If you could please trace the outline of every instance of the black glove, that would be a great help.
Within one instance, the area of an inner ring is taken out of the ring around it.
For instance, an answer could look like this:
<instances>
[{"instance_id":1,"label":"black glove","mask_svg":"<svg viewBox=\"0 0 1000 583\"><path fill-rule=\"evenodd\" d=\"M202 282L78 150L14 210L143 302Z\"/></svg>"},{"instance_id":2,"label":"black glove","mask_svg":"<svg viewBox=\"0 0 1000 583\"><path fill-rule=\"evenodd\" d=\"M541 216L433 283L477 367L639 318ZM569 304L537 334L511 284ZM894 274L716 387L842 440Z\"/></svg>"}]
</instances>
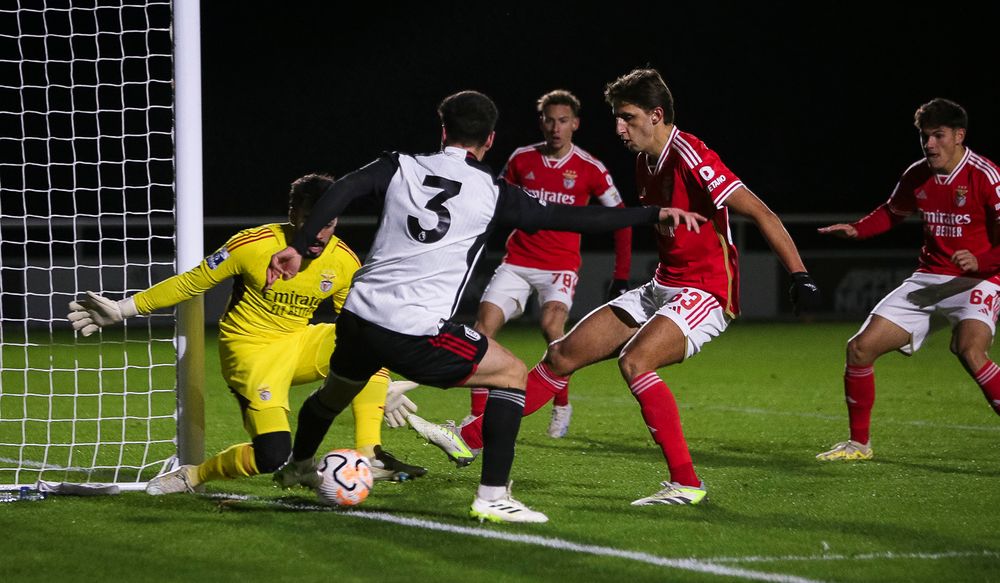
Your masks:
<instances>
[{"instance_id":1,"label":"black glove","mask_svg":"<svg viewBox=\"0 0 1000 583\"><path fill-rule=\"evenodd\" d=\"M821 294L817 286L811 277L807 272L797 272L791 274L793 282L789 290L789 295L793 308L794 314L797 316L804 312L807 313L817 311L821 306Z\"/></svg>"},{"instance_id":2,"label":"black glove","mask_svg":"<svg viewBox=\"0 0 1000 583\"><path fill-rule=\"evenodd\" d=\"M611 283L607 291L607 300L610 301L629 291L629 282L625 279L614 279Z\"/></svg>"}]
</instances>

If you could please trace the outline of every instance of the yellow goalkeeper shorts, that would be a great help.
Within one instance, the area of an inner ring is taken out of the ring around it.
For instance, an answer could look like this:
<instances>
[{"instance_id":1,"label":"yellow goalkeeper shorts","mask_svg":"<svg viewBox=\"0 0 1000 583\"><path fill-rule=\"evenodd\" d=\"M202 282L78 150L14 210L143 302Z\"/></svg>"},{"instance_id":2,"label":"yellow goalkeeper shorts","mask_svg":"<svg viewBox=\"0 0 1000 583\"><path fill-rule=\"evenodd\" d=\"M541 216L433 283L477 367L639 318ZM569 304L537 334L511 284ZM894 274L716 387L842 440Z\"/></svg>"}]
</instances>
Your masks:
<instances>
[{"instance_id":1,"label":"yellow goalkeeper shorts","mask_svg":"<svg viewBox=\"0 0 1000 583\"><path fill-rule=\"evenodd\" d=\"M261 338L220 334L219 352L222 374L231 389L246 399L250 409L261 410L277 408L287 412L289 408L289 390L291 386L319 381L325 378L329 369L329 359L335 345L335 324L317 324L279 337Z\"/></svg>"}]
</instances>

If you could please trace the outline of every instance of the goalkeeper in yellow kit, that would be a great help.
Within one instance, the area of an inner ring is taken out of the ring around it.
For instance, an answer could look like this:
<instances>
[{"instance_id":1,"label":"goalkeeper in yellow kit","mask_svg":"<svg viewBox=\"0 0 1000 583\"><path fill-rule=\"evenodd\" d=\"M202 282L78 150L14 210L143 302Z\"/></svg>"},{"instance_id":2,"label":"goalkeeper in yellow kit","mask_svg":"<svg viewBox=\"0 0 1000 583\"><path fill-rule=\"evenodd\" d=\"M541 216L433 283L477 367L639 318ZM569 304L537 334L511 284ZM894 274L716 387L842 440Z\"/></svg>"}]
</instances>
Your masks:
<instances>
[{"instance_id":1,"label":"goalkeeper in yellow kit","mask_svg":"<svg viewBox=\"0 0 1000 583\"><path fill-rule=\"evenodd\" d=\"M295 279L279 282L265 292L266 274L271 255L287 246L307 218L312 206L334 180L330 176L311 174L292 182L288 224L269 224L239 232L222 247L190 271L169 278L138 294L116 302L87 291L87 298L70 303L69 321L86 337L105 325L174 305L201 294L229 278L234 278L233 292L219 326L219 352L223 376L239 404L250 442L234 445L197 466L185 465L152 479L145 490L154 495L188 491L205 482L273 472L289 459L292 448L288 415L290 386L322 380L328 374L330 356L335 345L335 324L308 324L316 308L329 297L338 313L345 302L353 275L361 265L356 255L333 234L336 221L331 222L321 232L312 251L316 256ZM401 462L381 448L381 424L389 379L386 369L377 372L353 401L356 449L372 461L375 478L384 480L423 475L427 470Z\"/></svg>"}]
</instances>

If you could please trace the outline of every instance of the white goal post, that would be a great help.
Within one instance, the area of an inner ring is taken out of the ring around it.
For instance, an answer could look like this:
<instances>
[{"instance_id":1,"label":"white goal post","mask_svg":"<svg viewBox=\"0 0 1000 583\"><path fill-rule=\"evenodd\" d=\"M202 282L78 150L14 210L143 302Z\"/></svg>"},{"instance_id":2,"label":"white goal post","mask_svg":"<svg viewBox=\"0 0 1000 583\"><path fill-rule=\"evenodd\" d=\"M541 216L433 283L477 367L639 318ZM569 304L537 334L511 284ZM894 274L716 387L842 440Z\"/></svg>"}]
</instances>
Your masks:
<instances>
[{"instance_id":1,"label":"white goal post","mask_svg":"<svg viewBox=\"0 0 1000 583\"><path fill-rule=\"evenodd\" d=\"M135 318L87 338L75 335L66 321L67 303L91 289L118 300L199 263L202 252L199 4L193 0L109 0L16 0L0 6L0 489L34 485L37 481L113 483L124 489L137 489L178 458L185 463L199 463L203 455L204 326L201 302L192 302L173 312Z\"/></svg>"}]
</instances>

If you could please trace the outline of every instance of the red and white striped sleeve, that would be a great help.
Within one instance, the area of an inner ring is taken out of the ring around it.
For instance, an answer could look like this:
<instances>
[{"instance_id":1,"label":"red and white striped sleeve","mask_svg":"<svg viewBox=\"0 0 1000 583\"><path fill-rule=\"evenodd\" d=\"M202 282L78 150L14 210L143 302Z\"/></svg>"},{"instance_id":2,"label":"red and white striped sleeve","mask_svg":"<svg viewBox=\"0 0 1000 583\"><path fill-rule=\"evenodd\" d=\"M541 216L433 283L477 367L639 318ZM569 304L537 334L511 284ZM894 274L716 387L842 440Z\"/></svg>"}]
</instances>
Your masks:
<instances>
[{"instance_id":1,"label":"red and white striped sleeve","mask_svg":"<svg viewBox=\"0 0 1000 583\"><path fill-rule=\"evenodd\" d=\"M701 141L688 134L678 133L673 140L671 146L678 154L686 167L690 170L698 183L710 197L717 208L722 208L727 198L738 188L743 185L742 181L722 162L718 155Z\"/></svg>"}]
</instances>

